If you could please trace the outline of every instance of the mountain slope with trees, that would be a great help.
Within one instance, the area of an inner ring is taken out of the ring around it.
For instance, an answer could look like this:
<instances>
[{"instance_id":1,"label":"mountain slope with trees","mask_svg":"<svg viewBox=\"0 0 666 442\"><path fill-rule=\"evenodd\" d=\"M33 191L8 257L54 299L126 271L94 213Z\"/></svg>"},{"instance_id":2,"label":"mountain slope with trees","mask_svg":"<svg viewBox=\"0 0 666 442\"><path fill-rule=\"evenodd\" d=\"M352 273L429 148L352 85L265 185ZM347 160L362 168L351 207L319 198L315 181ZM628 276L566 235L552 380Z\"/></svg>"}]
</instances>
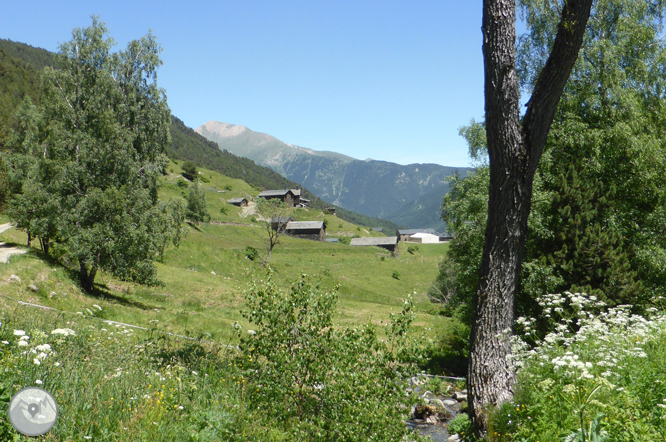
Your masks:
<instances>
[{"instance_id":1,"label":"mountain slope with trees","mask_svg":"<svg viewBox=\"0 0 666 442\"><path fill-rule=\"evenodd\" d=\"M210 121L195 130L217 144L220 148L251 159L306 187L319 197L352 211L374 217L380 217L415 228L428 227L441 227L442 223L431 208L440 206L442 198L448 188L442 185L445 178L454 174L466 175L470 169L462 167L448 167L435 164L419 164L401 165L385 161L367 160L362 161L347 156L326 151L317 151L287 144L267 134L255 132L243 126Z\"/></svg>"},{"instance_id":2,"label":"mountain slope with trees","mask_svg":"<svg viewBox=\"0 0 666 442\"><path fill-rule=\"evenodd\" d=\"M14 115L19 105L27 95L35 105L39 104L40 96L40 77L42 69L46 66L52 67L54 63L54 53L25 44L0 39L0 152L7 141L11 130L16 127L17 121ZM259 188L267 189L278 188L297 188L302 186L285 178L267 167L259 166L252 161L235 155L227 151L221 151L216 144L209 141L186 126L180 119L172 115L170 129L171 140L167 147L167 154L172 158L192 161L199 166L207 167L233 178L241 179ZM393 231L403 226L386 220L371 217L336 207L338 216L348 221L370 227L382 227L387 231ZM311 200L311 206L320 209L332 206L303 188L303 196ZM2 167L0 163L0 183L4 182ZM3 204L3 196L0 190L0 209Z\"/></svg>"}]
</instances>

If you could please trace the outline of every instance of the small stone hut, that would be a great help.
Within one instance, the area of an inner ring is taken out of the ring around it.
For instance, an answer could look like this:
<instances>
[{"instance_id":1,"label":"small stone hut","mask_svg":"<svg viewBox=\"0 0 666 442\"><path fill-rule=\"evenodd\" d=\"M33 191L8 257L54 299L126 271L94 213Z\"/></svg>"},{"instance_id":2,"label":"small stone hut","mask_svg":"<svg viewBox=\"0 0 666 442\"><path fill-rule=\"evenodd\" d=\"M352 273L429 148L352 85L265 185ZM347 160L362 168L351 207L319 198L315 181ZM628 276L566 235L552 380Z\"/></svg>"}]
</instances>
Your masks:
<instances>
[{"instance_id":1,"label":"small stone hut","mask_svg":"<svg viewBox=\"0 0 666 442\"><path fill-rule=\"evenodd\" d=\"M228 201L230 204L241 207L246 207L248 206L248 202L247 198L241 197L243 198L233 198Z\"/></svg>"},{"instance_id":2,"label":"small stone hut","mask_svg":"<svg viewBox=\"0 0 666 442\"><path fill-rule=\"evenodd\" d=\"M286 233L291 236L320 241L326 241L326 229L323 221L292 221L286 224Z\"/></svg>"}]
</instances>

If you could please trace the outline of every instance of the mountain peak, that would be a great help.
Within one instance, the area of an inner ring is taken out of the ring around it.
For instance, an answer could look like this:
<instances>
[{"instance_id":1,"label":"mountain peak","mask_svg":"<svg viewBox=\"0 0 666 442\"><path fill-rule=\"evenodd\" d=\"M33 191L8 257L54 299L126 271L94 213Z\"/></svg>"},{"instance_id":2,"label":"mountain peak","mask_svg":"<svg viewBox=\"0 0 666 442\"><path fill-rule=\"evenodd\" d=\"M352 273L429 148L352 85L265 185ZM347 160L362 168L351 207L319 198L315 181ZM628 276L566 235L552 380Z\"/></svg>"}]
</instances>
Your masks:
<instances>
[{"instance_id":1,"label":"mountain peak","mask_svg":"<svg viewBox=\"0 0 666 442\"><path fill-rule=\"evenodd\" d=\"M238 136L249 129L244 126L221 122L212 120L207 122L203 125L197 128L195 131L201 133L202 128L204 128L208 131L217 133L219 137L225 138Z\"/></svg>"}]
</instances>

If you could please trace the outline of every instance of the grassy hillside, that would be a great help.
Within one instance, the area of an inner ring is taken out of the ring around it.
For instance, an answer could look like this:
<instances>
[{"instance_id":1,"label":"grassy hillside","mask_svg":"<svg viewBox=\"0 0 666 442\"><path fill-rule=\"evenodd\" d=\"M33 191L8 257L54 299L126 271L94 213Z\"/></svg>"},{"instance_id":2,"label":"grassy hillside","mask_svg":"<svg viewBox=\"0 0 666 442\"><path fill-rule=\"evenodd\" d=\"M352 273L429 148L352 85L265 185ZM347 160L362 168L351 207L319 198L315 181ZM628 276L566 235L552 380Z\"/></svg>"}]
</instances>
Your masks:
<instances>
[{"instance_id":1,"label":"grassy hillside","mask_svg":"<svg viewBox=\"0 0 666 442\"><path fill-rule=\"evenodd\" d=\"M258 188L266 189L297 188L302 186L285 178L268 168L259 166L250 160L236 156L227 151L221 151L216 144L208 141L173 115L170 130L172 140L167 147L167 153L171 158L192 161L199 166L210 168L230 177L241 179ZM40 71L46 66L54 66L54 55L48 51L25 44L0 39L0 151L7 140L11 129L15 126L14 113L27 94L35 104L39 102ZM382 227L388 230L395 230L401 226L389 221L374 218L339 209L339 216L351 222L371 227ZM312 207L321 209L330 205L304 189L303 196L311 200Z\"/></svg>"},{"instance_id":2,"label":"grassy hillside","mask_svg":"<svg viewBox=\"0 0 666 442\"><path fill-rule=\"evenodd\" d=\"M176 117L172 117L171 131L172 141L168 147L168 152L171 158L182 160L189 160L200 166L209 168L230 177L244 180L257 188L266 189L303 188L299 184L289 180L269 168L257 165L251 160L237 156L225 150L220 150L216 143L209 141L189 127ZM340 208L335 209L339 217L351 222L369 227L382 227L387 231L394 231L402 226L386 220L371 217ZM303 189L303 196L310 200L311 207L321 209L332 206L316 196L306 189Z\"/></svg>"},{"instance_id":3,"label":"grassy hillside","mask_svg":"<svg viewBox=\"0 0 666 442\"><path fill-rule=\"evenodd\" d=\"M203 183L212 222L188 227L188 232L178 249L169 250L162 262L157 264L160 279L166 284L162 287L145 287L119 281L103 274L97 278L100 290L99 297L90 297L79 290L73 273L34 250L29 254L12 258L9 264L0 265L0 302L7 308L13 307L18 300L37 303L72 312L82 311L96 303L102 307L106 318L149 327L152 320L159 320L159 326L167 331L198 336L208 332L213 339L229 343L233 338L232 323L243 321L239 313L240 295L250 281L265 278L265 271L259 264L260 260L251 261L246 256L246 247L252 247L265 254L263 224L226 201L237 196L256 197L258 190L243 181L227 177L204 168L201 175L210 182ZM441 326L441 321L425 293L437 274L437 267L447 245L419 245L419 250L410 255L405 244L401 244L398 258L393 258L383 249L371 247L358 247L283 237L283 242L274 250L269 262L275 273L275 279L282 287L302 273L319 276L324 287L340 286L340 307L338 319L341 324L360 324L370 321L377 324L386 319L392 310L400 307L402 298L415 291L418 329ZM293 209L291 216L298 220L328 220L327 237L377 236L381 234L314 209ZM161 198L181 198L186 193L178 162L170 162L160 193ZM27 238L23 232L12 229L0 235L0 240L24 245ZM13 273L21 278L20 285L6 282ZM32 283L40 289L34 293L26 288Z\"/></svg>"}]
</instances>

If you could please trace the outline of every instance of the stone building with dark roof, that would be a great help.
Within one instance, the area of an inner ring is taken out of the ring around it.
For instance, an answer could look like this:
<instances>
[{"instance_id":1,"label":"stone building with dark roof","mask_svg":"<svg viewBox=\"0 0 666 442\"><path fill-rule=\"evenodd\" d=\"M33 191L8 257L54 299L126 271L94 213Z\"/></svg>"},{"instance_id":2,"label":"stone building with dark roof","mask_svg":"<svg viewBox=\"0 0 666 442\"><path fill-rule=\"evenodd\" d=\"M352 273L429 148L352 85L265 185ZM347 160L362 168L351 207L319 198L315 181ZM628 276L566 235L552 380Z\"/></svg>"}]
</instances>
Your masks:
<instances>
[{"instance_id":1,"label":"stone building with dark roof","mask_svg":"<svg viewBox=\"0 0 666 442\"><path fill-rule=\"evenodd\" d=\"M301 193L300 189L284 189L280 190L269 190L261 192L258 196L258 198L271 199L278 199L284 203L288 207L294 207L300 205L300 197Z\"/></svg>"},{"instance_id":2,"label":"stone building with dark roof","mask_svg":"<svg viewBox=\"0 0 666 442\"><path fill-rule=\"evenodd\" d=\"M285 231L288 235L296 237L320 241L326 241L326 228L323 221L292 221L287 223Z\"/></svg>"},{"instance_id":3,"label":"stone building with dark roof","mask_svg":"<svg viewBox=\"0 0 666 442\"><path fill-rule=\"evenodd\" d=\"M248 206L248 202L247 198L241 197L243 198L233 198L228 201L230 204L241 207L246 207Z\"/></svg>"}]
</instances>

